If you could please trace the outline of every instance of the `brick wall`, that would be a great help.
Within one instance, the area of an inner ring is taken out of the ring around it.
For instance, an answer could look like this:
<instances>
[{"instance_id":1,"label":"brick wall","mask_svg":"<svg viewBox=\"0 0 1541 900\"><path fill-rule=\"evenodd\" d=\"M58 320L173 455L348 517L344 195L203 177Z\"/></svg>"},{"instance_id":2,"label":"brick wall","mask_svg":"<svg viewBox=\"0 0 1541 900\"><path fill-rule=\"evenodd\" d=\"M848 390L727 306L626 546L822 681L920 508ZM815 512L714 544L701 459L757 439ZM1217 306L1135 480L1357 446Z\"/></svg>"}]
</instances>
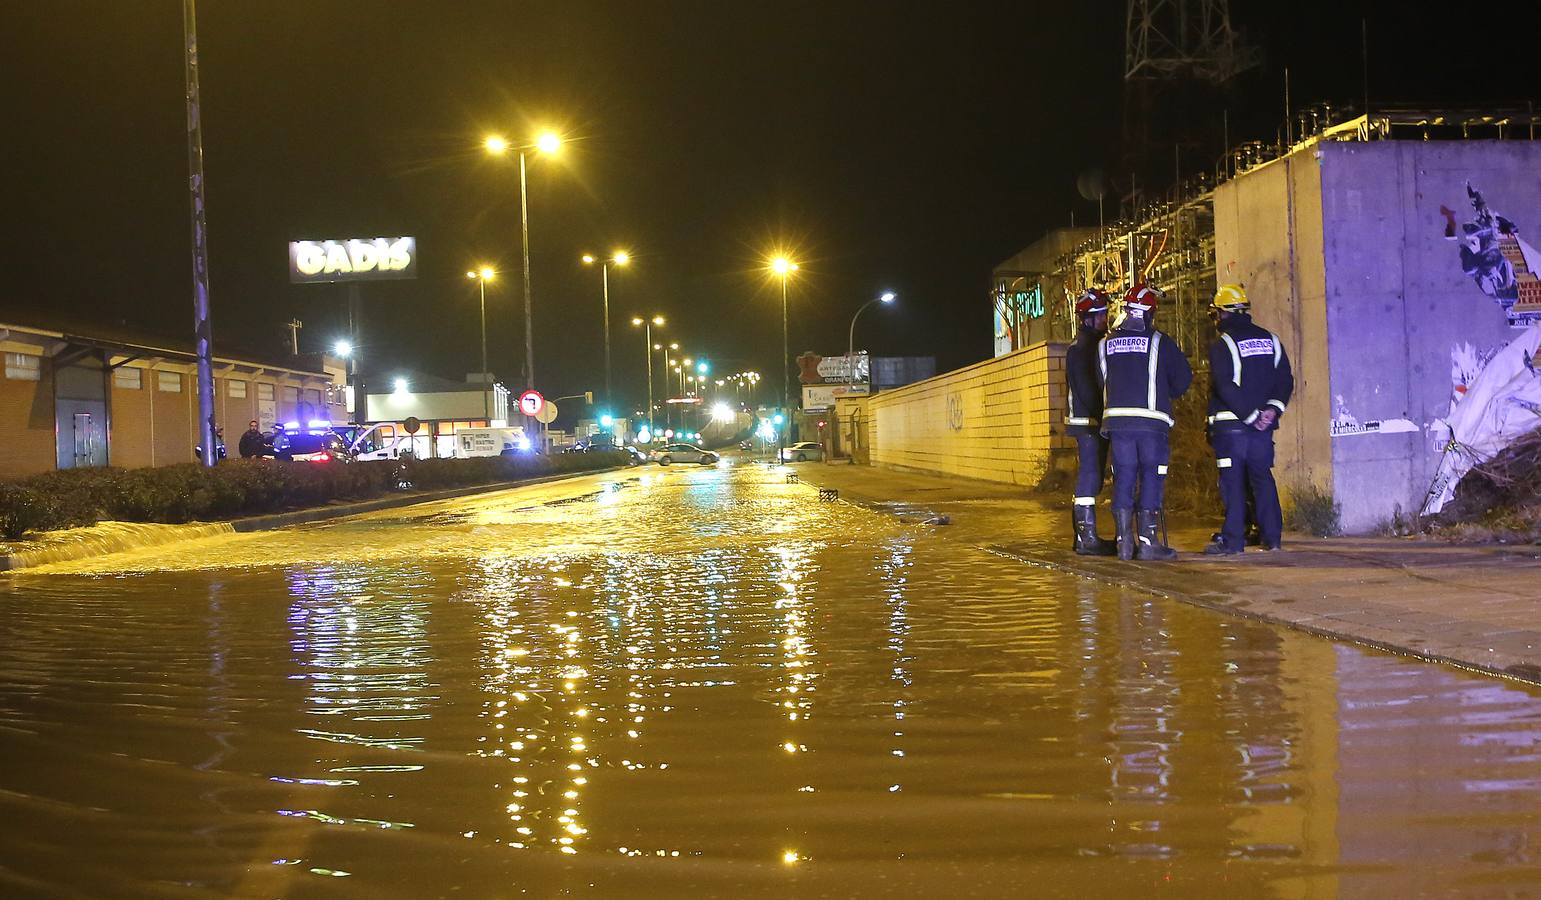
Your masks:
<instances>
[{"instance_id":1,"label":"brick wall","mask_svg":"<svg viewBox=\"0 0 1541 900\"><path fill-rule=\"evenodd\" d=\"M1018 351L872 397L869 402L871 425L871 460L873 464L1025 485L1036 484L1073 446L1062 434L1065 400L1063 343L1039 343Z\"/></svg>"},{"instance_id":2,"label":"brick wall","mask_svg":"<svg viewBox=\"0 0 1541 900\"><path fill-rule=\"evenodd\" d=\"M5 423L5 432L0 444L0 477L25 475L54 469L56 461L56 436L53 398L54 388L49 360L43 359L40 369L40 381L31 381L6 378L0 368L0 422Z\"/></svg>"}]
</instances>

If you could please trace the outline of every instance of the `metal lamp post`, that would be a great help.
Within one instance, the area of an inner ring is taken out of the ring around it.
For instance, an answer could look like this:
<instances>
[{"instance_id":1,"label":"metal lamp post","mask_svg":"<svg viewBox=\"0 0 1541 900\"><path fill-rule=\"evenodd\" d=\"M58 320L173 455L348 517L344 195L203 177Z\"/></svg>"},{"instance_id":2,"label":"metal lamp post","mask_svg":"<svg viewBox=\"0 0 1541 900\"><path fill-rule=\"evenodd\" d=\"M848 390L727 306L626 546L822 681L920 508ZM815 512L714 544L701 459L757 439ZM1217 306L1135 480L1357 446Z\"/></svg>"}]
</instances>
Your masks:
<instances>
[{"instance_id":1,"label":"metal lamp post","mask_svg":"<svg viewBox=\"0 0 1541 900\"><path fill-rule=\"evenodd\" d=\"M491 136L485 139L484 146L489 153L500 155L512 149L518 153L519 173L521 229L521 243L524 287L523 296L525 327L525 380L527 389L534 389L535 379L533 356L533 330L531 272L527 191L527 151L535 150L548 155L558 153L562 142L558 135L550 131L539 134L533 144L511 147L506 140L498 136Z\"/></svg>"},{"instance_id":2,"label":"metal lamp post","mask_svg":"<svg viewBox=\"0 0 1541 900\"><path fill-rule=\"evenodd\" d=\"M481 368L482 391L484 404L484 418L491 424L489 392L490 388L487 355L485 299L485 284L496 276L496 272L489 267L483 267L466 273L468 278L474 279L478 282L480 293Z\"/></svg>"},{"instance_id":3,"label":"metal lamp post","mask_svg":"<svg viewBox=\"0 0 1541 900\"><path fill-rule=\"evenodd\" d=\"M788 278L799 269L798 264L783 256L778 256L771 260L770 269L780 277L781 287L783 338L783 347L780 363L783 373L783 411L786 418L779 435L779 446L786 447L786 435L791 426L790 397L790 370L788 296Z\"/></svg>"},{"instance_id":4,"label":"metal lamp post","mask_svg":"<svg viewBox=\"0 0 1541 900\"><path fill-rule=\"evenodd\" d=\"M656 430L651 426L655 424L652 419L654 412L653 383L652 363L651 358L654 347L651 337L651 326L656 325L662 326L666 322L662 315L655 315L650 318L634 317L632 321L633 326L644 326L645 333L647 392L648 401L647 410L648 423L650 432ZM608 388L608 370L607 372L607 390Z\"/></svg>"},{"instance_id":5,"label":"metal lamp post","mask_svg":"<svg viewBox=\"0 0 1541 900\"><path fill-rule=\"evenodd\" d=\"M608 265L626 266L631 258L627 252L618 250L613 253L609 259L598 260L591 254L586 254L581 258L584 264L591 265L599 260L602 269L604 355L605 367L605 386L604 401L607 406L613 407L611 351L609 303L608 296Z\"/></svg>"},{"instance_id":6,"label":"metal lamp post","mask_svg":"<svg viewBox=\"0 0 1541 900\"><path fill-rule=\"evenodd\" d=\"M891 304L895 301L896 295L890 291L868 301L858 309L851 320L848 341L847 367L848 371L848 383L854 385L856 380L854 366L854 328L857 320L863 311L875 303Z\"/></svg>"}]
</instances>

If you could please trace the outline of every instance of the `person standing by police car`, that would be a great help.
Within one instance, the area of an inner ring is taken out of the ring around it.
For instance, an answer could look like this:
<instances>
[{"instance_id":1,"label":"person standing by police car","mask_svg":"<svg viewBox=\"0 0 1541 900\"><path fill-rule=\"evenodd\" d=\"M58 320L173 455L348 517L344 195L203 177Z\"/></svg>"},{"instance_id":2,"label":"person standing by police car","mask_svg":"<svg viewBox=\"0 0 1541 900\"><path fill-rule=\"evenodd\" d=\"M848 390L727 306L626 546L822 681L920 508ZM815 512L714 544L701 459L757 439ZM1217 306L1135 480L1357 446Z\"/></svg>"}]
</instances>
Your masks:
<instances>
[{"instance_id":1,"label":"person standing by police car","mask_svg":"<svg viewBox=\"0 0 1541 900\"><path fill-rule=\"evenodd\" d=\"M1099 372L1104 390L1103 430L1109 435L1113 470L1113 508L1117 534L1117 553L1120 559L1171 560L1177 554L1160 539L1165 481L1170 456L1169 435L1173 423L1173 401L1187 391L1192 381L1192 368L1174 340L1154 326L1154 313L1164 294L1152 286L1137 284L1127 291L1112 329L1099 345Z\"/></svg>"},{"instance_id":2,"label":"person standing by police car","mask_svg":"<svg viewBox=\"0 0 1541 900\"><path fill-rule=\"evenodd\" d=\"M1290 361L1278 336L1252 322L1249 300L1241 284L1222 284L1211 303L1210 315L1220 335L1209 347L1211 382L1208 423L1217 463L1225 519L1219 537L1204 550L1207 555L1230 555L1244 552L1247 492L1250 487L1264 550L1280 550L1282 537L1282 512L1272 468L1274 461L1274 431L1291 398L1294 384Z\"/></svg>"},{"instance_id":3,"label":"person standing by police car","mask_svg":"<svg viewBox=\"0 0 1541 900\"><path fill-rule=\"evenodd\" d=\"M1106 333L1110 298L1106 292L1089 287L1077 301L1075 307L1078 325L1076 340L1066 349L1067 413L1064 420L1066 434L1074 438L1078 451L1078 468L1072 512L1075 553L1079 555L1109 556L1115 552L1115 542L1099 537L1096 524L1096 501L1103 486L1108 454L1108 440L1100 433L1104 399L1097 375L1099 343Z\"/></svg>"}]
</instances>

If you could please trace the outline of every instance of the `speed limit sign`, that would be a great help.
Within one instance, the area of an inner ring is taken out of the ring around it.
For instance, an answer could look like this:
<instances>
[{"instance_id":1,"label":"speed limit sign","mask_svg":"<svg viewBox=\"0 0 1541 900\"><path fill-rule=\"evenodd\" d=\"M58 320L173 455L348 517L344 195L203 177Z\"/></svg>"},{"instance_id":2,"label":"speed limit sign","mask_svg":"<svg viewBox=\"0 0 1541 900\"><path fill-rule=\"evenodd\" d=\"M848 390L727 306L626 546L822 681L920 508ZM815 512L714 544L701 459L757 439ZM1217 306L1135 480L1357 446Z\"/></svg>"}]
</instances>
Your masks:
<instances>
[{"instance_id":1,"label":"speed limit sign","mask_svg":"<svg viewBox=\"0 0 1541 900\"><path fill-rule=\"evenodd\" d=\"M546 400L540 392L532 389L524 392L518 397L519 408L524 415L531 417L538 417L546 405Z\"/></svg>"}]
</instances>

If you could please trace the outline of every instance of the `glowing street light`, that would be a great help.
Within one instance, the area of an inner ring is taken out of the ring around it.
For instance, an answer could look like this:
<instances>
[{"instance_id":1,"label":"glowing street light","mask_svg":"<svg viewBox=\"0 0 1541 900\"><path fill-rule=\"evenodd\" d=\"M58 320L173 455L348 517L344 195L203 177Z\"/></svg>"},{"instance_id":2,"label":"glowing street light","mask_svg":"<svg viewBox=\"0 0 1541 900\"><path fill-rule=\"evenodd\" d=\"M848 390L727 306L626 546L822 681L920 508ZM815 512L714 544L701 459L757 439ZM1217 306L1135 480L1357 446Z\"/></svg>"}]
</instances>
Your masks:
<instances>
[{"instance_id":1,"label":"glowing street light","mask_svg":"<svg viewBox=\"0 0 1541 900\"><path fill-rule=\"evenodd\" d=\"M608 259L601 261L591 254L584 254L581 258L584 265L592 265L597 261L601 262L603 293L603 320L605 379L605 403L613 406L610 327L608 292L608 265L626 266L631 258L626 251L616 250Z\"/></svg>"},{"instance_id":2,"label":"glowing street light","mask_svg":"<svg viewBox=\"0 0 1541 900\"><path fill-rule=\"evenodd\" d=\"M523 295L525 326L525 364L526 388L533 389L535 385L535 374L533 358L533 329L531 275L527 189L527 152L533 149L549 156L558 152L562 143L561 138L552 131L544 131L537 136L533 144L514 147L502 136L490 135L482 143L487 152L494 155L502 155L511 151L517 151L519 159L520 207L524 289Z\"/></svg>"},{"instance_id":3,"label":"glowing street light","mask_svg":"<svg viewBox=\"0 0 1541 900\"><path fill-rule=\"evenodd\" d=\"M484 418L491 424L489 393L490 389L487 356L485 301L485 287L487 282L493 280L497 272L490 267L485 266L466 272L467 277L478 282L480 297L481 357L481 368L482 390L484 405Z\"/></svg>"},{"instance_id":4,"label":"glowing street light","mask_svg":"<svg viewBox=\"0 0 1541 900\"><path fill-rule=\"evenodd\" d=\"M651 328L656 325L661 326L665 324L665 318L659 314L648 318L637 316L632 319L633 327L644 327L648 401L647 414L648 426L653 425L651 417L654 411L653 398L652 351L659 348L651 341Z\"/></svg>"},{"instance_id":5,"label":"glowing street light","mask_svg":"<svg viewBox=\"0 0 1541 900\"><path fill-rule=\"evenodd\" d=\"M788 279L799 269L798 264L784 255L776 255L770 262L771 271L780 278L783 319L783 351L780 363L783 371L783 409L790 410L790 361L788 327ZM785 446L785 436L783 432L780 444Z\"/></svg>"},{"instance_id":6,"label":"glowing street light","mask_svg":"<svg viewBox=\"0 0 1541 900\"><path fill-rule=\"evenodd\" d=\"M352 356L352 346L350 342L346 340L337 340L333 346L333 352L336 357L346 359Z\"/></svg>"},{"instance_id":7,"label":"glowing street light","mask_svg":"<svg viewBox=\"0 0 1541 900\"><path fill-rule=\"evenodd\" d=\"M885 305L890 305L896 300L897 296L893 291L887 291L868 301L861 306L853 316L850 326L848 337L848 346L847 363L849 383L855 384L854 355L854 329L857 319L864 310L875 303L881 303Z\"/></svg>"}]
</instances>

